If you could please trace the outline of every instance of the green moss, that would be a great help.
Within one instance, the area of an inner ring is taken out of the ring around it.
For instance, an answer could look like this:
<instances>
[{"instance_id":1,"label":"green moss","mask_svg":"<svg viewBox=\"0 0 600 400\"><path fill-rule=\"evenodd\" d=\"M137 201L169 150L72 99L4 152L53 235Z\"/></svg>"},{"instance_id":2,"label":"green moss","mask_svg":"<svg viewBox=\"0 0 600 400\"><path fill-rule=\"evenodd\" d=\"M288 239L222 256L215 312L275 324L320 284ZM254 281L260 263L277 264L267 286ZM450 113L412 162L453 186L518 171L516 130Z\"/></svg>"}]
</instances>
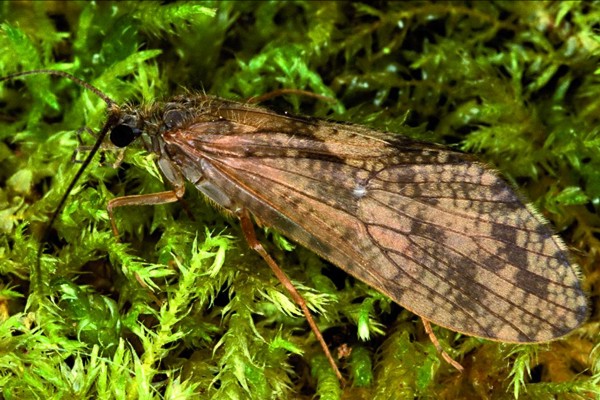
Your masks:
<instances>
[{"instance_id":1,"label":"green moss","mask_svg":"<svg viewBox=\"0 0 600 400\"><path fill-rule=\"evenodd\" d=\"M538 346L521 346L492 343L435 328L443 348L467 368L461 376L441 360L417 319L372 289L348 277L298 246L289 246L276 235L261 238L305 296L332 348L353 350L339 361L350 383L341 389L305 322L261 259L246 247L236 221L223 216L192 190L185 195L194 220L178 204L116 211L120 243L111 232L105 205L111 197L165 190L151 156L137 149L126 149L121 168L112 168L121 154L105 148L105 162L98 157L75 188L55 224L41 262L40 280L53 292L49 299L31 296L29 288L41 235L77 168L70 159L79 145L75 131L85 126L96 132L106 116L102 100L64 79L34 76L1 85L3 108L0 120L0 353L0 392L5 399L49 398L279 398L320 396L324 398L567 398L599 396L598 327L592 322L564 341ZM447 144L474 153L507 174L555 225L574 252L595 302L597 298L600 177L600 97L598 4L582 2L378 2L376 6L330 2L109 3L67 2L0 3L0 75L39 68L58 69L77 75L119 102L147 103L186 90L200 90L234 99L244 99L282 88L303 89L333 98L334 103L289 94L271 104L304 114L353 122ZM82 139L88 146L94 139L84 131Z\"/></svg>"}]
</instances>

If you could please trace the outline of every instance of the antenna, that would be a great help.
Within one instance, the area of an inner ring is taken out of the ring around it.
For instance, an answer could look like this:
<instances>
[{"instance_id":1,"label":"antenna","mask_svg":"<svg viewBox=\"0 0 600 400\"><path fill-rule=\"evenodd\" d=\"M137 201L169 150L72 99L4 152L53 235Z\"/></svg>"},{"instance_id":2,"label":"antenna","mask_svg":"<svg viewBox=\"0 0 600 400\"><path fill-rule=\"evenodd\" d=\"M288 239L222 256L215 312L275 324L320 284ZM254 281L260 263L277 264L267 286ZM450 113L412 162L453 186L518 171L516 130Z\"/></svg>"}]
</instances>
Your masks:
<instances>
[{"instance_id":1,"label":"antenna","mask_svg":"<svg viewBox=\"0 0 600 400\"><path fill-rule=\"evenodd\" d=\"M84 88L94 93L106 103L109 109L109 115L107 120L100 132L94 145L71 181L67 189L61 198L57 207L50 218L48 225L45 229L38 249L35 267L35 280L40 292L44 292L43 282L41 274L41 257L43 253L44 246L48 241L51 229L59 214L64 206L69 195L98 151L108 132L118 121L119 109L117 103L97 88L75 76L63 71L40 69L11 74L0 78L0 82L30 75L48 75L64 77ZM29 290L34 292L34 287ZM29 282L34 283L32 278Z\"/></svg>"},{"instance_id":2,"label":"antenna","mask_svg":"<svg viewBox=\"0 0 600 400\"><path fill-rule=\"evenodd\" d=\"M66 78L74 82L80 86L91 91L103 100L104 100L109 108L115 106L117 103L97 88L82 80L73 75L66 72L55 70L40 69L38 70L34 70L21 72L8 75L0 78L0 82L14 79L20 77L31 75L47 75L58 76Z\"/></svg>"}]
</instances>

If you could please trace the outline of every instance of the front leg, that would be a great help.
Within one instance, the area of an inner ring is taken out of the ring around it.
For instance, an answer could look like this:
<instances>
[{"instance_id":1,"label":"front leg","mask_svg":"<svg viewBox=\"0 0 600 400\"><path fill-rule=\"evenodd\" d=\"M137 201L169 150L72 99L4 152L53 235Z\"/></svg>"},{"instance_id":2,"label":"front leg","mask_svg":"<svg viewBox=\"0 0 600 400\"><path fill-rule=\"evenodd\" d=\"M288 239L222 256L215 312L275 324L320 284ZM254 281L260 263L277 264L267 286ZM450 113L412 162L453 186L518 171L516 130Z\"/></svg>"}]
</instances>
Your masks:
<instances>
[{"instance_id":1,"label":"front leg","mask_svg":"<svg viewBox=\"0 0 600 400\"><path fill-rule=\"evenodd\" d=\"M157 205L176 202L181 200L185 192L185 186L181 185L173 190L148 194L124 196L112 199L108 202L107 209L112 228L114 235L118 237L119 233L116 224L113 211L115 208L127 206L150 205Z\"/></svg>"}]
</instances>

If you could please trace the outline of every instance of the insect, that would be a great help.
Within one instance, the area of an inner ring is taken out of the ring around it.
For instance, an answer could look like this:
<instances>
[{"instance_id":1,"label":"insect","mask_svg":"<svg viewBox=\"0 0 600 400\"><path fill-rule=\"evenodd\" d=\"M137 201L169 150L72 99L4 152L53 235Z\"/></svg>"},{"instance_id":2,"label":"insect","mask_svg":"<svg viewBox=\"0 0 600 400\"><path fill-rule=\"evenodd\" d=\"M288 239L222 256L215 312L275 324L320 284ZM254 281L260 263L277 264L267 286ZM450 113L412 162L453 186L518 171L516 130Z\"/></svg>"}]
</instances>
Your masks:
<instances>
[{"instance_id":1,"label":"insect","mask_svg":"<svg viewBox=\"0 0 600 400\"><path fill-rule=\"evenodd\" d=\"M397 303L423 318L430 333L429 321L457 332L492 340L517 343L545 342L564 336L582 324L587 315L587 300L579 282L577 265L572 264L564 244L547 223L496 172L469 155L440 146L361 127L275 113L264 108L200 94L181 96L143 108L120 106L93 87L68 74L55 71L35 71L7 76L3 80L38 72L66 77L98 94L108 104L108 116L92 152L82 165L76 181L107 134L113 144L121 148L137 140L158 156L157 164L171 187L160 193L120 197L109 201L108 208L113 230L118 234L113 213L118 207L176 202L184 196L186 180L224 210L239 219L248 244L262 256L304 312L338 376L339 371L300 294L255 237L253 221L271 227L393 299Z\"/></svg>"}]
</instances>

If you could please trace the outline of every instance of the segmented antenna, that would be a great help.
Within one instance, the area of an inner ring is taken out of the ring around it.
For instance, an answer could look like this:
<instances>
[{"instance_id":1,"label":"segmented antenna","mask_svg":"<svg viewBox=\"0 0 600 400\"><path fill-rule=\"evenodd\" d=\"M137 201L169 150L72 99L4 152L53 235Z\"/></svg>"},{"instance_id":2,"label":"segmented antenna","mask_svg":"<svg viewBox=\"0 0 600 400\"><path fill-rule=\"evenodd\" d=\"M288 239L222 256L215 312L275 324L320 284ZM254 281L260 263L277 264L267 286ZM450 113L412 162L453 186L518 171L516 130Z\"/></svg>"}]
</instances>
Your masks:
<instances>
[{"instance_id":1,"label":"segmented antenna","mask_svg":"<svg viewBox=\"0 0 600 400\"><path fill-rule=\"evenodd\" d=\"M38 69L40 70L34 70L21 72L8 75L0 78L0 82L14 79L20 77L31 75L50 75L63 77L68 79L74 82L80 86L85 88L89 90L105 101L108 107L110 108L116 105L116 102L109 97L97 88L71 74L62 71L54 70Z\"/></svg>"},{"instance_id":2,"label":"segmented antenna","mask_svg":"<svg viewBox=\"0 0 600 400\"><path fill-rule=\"evenodd\" d=\"M64 77L95 94L105 102L110 110L108 119L101 130L90 152L81 165L62 197L56 209L53 213L46 228L45 229L38 249L35 270L35 276L36 284L42 293L44 289L41 273L41 258L45 245L48 241L50 233L56 219L64 206L69 195L88 166L99 149L110 128L116 123L118 106L117 103L97 88L75 76L63 71L40 69L11 74L0 78L0 82L30 75L48 75ZM34 291L33 287L30 291Z\"/></svg>"}]
</instances>

